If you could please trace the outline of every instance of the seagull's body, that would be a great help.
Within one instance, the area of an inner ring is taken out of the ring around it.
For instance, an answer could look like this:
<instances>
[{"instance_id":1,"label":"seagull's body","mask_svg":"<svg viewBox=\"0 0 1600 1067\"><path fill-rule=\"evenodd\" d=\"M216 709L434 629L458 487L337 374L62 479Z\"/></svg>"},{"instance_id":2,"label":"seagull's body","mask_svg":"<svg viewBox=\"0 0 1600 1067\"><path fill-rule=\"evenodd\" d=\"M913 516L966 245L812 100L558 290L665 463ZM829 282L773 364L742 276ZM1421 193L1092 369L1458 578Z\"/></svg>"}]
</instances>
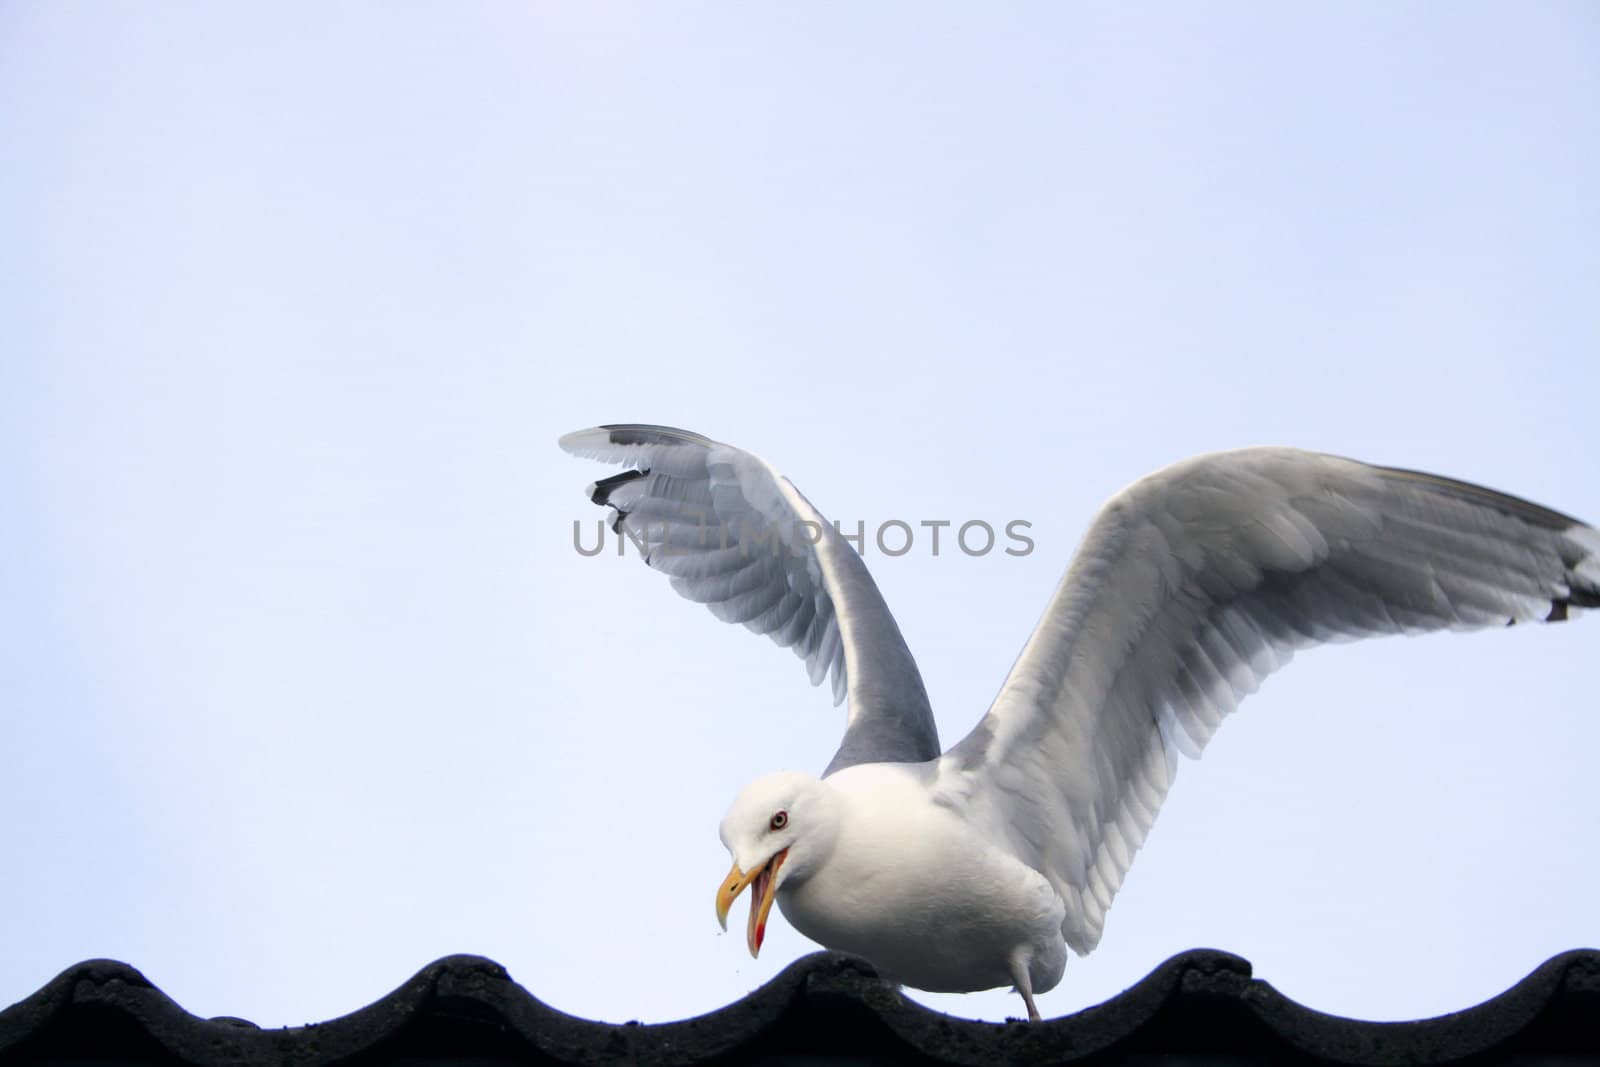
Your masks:
<instances>
[{"instance_id":1,"label":"seagull's body","mask_svg":"<svg viewBox=\"0 0 1600 1067\"><path fill-rule=\"evenodd\" d=\"M868 763L845 769L816 784L831 794L840 826L832 853L810 878L785 880L776 900L789 922L812 941L867 958L889 979L932 992L960 992L1013 984L1024 974L1031 989L1048 990L1059 982L1068 956L1060 932L1065 910L1048 880L1004 848L998 848L951 807L932 802L932 784L925 765Z\"/></svg>"},{"instance_id":2,"label":"seagull's body","mask_svg":"<svg viewBox=\"0 0 1600 1067\"><path fill-rule=\"evenodd\" d=\"M1332 640L1566 619L1579 608L1600 606L1600 531L1540 505L1452 479L1285 448L1246 449L1188 459L1133 483L1103 507L989 711L964 740L943 753L919 671L861 559L788 480L751 453L667 426L617 425L566 435L567 450L631 468L589 487L592 501L615 508L614 526L644 546L649 566L668 573L679 592L797 652L816 684L831 673L836 701L850 701L846 737L821 778L789 770L757 779L737 796L719 831L735 862L716 899L719 920L744 888L753 887L748 943L757 953L774 901L798 930L823 945L863 956L891 980L938 993L1014 985L1037 1020L1034 996L1060 982L1069 949L1085 955L1097 945L1109 907L1173 780L1179 755L1197 756L1224 717L1297 649Z\"/></svg>"}]
</instances>

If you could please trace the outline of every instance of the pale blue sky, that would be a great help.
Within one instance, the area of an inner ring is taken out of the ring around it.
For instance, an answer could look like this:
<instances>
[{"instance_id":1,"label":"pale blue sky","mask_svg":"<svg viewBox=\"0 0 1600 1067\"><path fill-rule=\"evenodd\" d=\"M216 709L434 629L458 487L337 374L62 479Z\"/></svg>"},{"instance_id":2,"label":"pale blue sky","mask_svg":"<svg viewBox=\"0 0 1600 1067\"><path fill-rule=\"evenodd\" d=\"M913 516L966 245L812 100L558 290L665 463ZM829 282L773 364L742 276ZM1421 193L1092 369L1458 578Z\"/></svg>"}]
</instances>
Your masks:
<instances>
[{"instance_id":1,"label":"pale blue sky","mask_svg":"<svg viewBox=\"0 0 1600 1067\"><path fill-rule=\"evenodd\" d=\"M0 802L11 815L0 868L0 1004L87 956L127 959L193 1011L296 1024L355 1010L443 953L485 953L557 1008L609 1020L675 1018L727 1004L810 947L779 921L759 962L715 930L711 896L727 865L715 827L738 787L762 772L824 765L843 721L791 657L684 602L635 561L575 554L570 531L595 470L556 451L559 433L606 420L673 422L761 452L835 519L1030 520L1032 555L867 557L924 670L947 744L983 713L1099 502L1139 474L1198 451L1271 441L1453 474L1599 520L1600 22L1592 5L549 5L15 4L0 5L0 628ZM1600 621L1313 651L1269 682L1181 778L1091 955L1040 1006L1057 1015L1113 995L1175 951L1203 944L1243 953L1282 991L1324 1011L1397 1018L1461 1008L1503 988L1557 950L1600 943L1592 774L1600 739L1593 673ZM923 998L966 1016L1015 1014L1014 996Z\"/></svg>"}]
</instances>

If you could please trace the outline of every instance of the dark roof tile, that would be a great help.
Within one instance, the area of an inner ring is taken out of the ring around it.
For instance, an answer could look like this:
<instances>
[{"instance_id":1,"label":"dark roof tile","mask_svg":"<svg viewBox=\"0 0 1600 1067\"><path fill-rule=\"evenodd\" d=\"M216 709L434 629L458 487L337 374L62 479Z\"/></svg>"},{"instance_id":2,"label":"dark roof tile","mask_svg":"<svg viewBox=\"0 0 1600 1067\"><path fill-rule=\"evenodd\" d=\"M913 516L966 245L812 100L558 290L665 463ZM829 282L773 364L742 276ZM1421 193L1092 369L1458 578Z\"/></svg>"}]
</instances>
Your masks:
<instances>
[{"instance_id":1,"label":"dark roof tile","mask_svg":"<svg viewBox=\"0 0 1600 1067\"><path fill-rule=\"evenodd\" d=\"M71 967L33 995L0 1013L0 1057L6 1064L71 1060L117 1063L224 1065L289 1064L305 1067L471 1059L479 1063L596 1064L624 1061L644 1065L806 1061L962 1064L1258 1063L1383 1064L1600 1063L1600 952L1582 949L1554 957L1508 991L1476 1007L1430 1020L1390 1023L1361 1022L1318 1013L1289 1000L1251 974L1249 962L1225 953L1200 949L1175 956L1120 996L1079 1013L1038 1024L967 1022L908 1002L859 959L823 952L803 958L743 1000L710 1014L674 1023L613 1025L580 1019L552 1009L512 981L502 966L481 957L453 956L432 963L388 996L350 1015L306 1027L264 1030L242 1019L193 1017L127 964L97 959Z\"/></svg>"}]
</instances>

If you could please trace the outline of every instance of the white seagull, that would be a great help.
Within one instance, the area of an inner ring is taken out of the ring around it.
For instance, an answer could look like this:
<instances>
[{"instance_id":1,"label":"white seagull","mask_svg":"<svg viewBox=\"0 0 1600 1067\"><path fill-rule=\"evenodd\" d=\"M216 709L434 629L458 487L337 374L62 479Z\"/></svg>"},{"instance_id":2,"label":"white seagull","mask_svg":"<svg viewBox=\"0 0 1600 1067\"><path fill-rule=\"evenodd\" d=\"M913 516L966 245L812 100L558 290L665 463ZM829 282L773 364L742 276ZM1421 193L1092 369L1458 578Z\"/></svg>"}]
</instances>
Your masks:
<instances>
[{"instance_id":1,"label":"white seagull","mask_svg":"<svg viewBox=\"0 0 1600 1067\"><path fill-rule=\"evenodd\" d=\"M734 865L715 895L719 922L744 888L753 888L747 946L756 955L774 899L796 929L823 946L863 956L891 981L934 992L967 992L1012 984L1037 1022L1035 996L1060 982L1069 949L1085 955L1098 944L1107 911L1173 780L1179 754L1197 757L1224 717L1300 647L1370 636L1565 620L1579 608L1600 606L1600 530L1519 498L1449 478L1286 448L1254 448L1203 455L1160 470L1120 491L1102 508L988 712L965 738L943 754L917 664L860 556L789 481L756 455L684 430L650 425L608 425L565 435L565 451L629 468L588 488L591 501L614 509L613 529L634 539L680 594L798 654L815 684L831 674L835 702L849 700L844 741L820 778L790 770L759 778L738 794L719 829Z\"/></svg>"}]
</instances>

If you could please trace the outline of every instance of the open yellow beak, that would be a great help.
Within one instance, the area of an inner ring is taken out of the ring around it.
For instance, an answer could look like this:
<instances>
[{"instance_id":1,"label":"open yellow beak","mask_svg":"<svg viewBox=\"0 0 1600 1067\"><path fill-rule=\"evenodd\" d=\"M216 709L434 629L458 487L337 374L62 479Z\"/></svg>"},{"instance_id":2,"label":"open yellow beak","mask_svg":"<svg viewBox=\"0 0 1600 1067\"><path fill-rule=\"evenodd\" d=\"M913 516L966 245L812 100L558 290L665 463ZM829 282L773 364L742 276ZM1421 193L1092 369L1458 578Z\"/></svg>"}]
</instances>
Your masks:
<instances>
[{"instance_id":1,"label":"open yellow beak","mask_svg":"<svg viewBox=\"0 0 1600 1067\"><path fill-rule=\"evenodd\" d=\"M728 913L735 900L746 887L753 884L750 915L747 930L747 943L752 957L757 957L764 938L766 922L775 898L777 873L787 855L787 848L776 853L766 864L749 873L743 872L736 862L717 891L716 900L716 911L719 924L726 930Z\"/></svg>"}]
</instances>

